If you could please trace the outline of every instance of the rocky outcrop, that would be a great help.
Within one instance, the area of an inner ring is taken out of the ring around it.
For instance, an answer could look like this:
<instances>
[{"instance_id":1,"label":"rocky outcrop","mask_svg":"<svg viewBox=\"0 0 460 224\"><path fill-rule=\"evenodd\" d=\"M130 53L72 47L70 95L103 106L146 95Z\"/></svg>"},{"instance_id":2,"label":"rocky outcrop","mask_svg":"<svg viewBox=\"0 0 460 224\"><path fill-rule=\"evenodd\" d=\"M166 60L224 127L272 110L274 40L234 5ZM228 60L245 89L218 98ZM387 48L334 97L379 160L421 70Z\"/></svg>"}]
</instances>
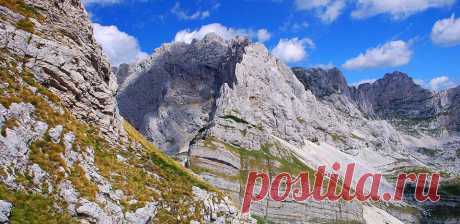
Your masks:
<instances>
[{"instance_id":1,"label":"rocky outcrop","mask_svg":"<svg viewBox=\"0 0 460 224\"><path fill-rule=\"evenodd\" d=\"M345 78L340 71L336 68L326 70L319 68L313 68L308 70L298 67L292 69L297 78L304 84L305 88L309 90L317 97L321 98L335 94L339 94L347 96L351 96L350 93L350 89Z\"/></svg>"},{"instance_id":2,"label":"rocky outcrop","mask_svg":"<svg viewBox=\"0 0 460 224\"><path fill-rule=\"evenodd\" d=\"M110 66L100 47L95 41L92 28L86 12L79 0L53 1L29 0L12 0L10 4L0 5L0 12L2 19L0 30L0 46L12 54L25 59L24 66L34 73L41 84L55 93L78 118L101 127L103 132L111 136L116 135L122 129L114 97L117 87L115 76L111 71ZM28 9L27 5L34 5Z\"/></svg>"},{"instance_id":3,"label":"rocky outcrop","mask_svg":"<svg viewBox=\"0 0 460 224\"><path fill-rule=\"evenodd\" d=\"M12 209L12 205L11 203L6 201L0 200L0 223L8 223L10 215Z\"/></svg>"},{"instance_id":4,"label":"rocky outcrop","mask_svg":"<svg viewBox=\"0 0 460 224\"><path fill-rule=\"evenodd\" d=\"M447 126L448 130L453 130L457 132L460 132L460 86L455 87L457 88L452 88L446 91L439 93L440 97L440 104L442 108L446 108L447 109L443 110L443 114L446 118L442 120L443 124Z\"/></svg>"},{"instance_id":5,"label":"rocky outcrop","mask_svg":"<svg viewBox=\"0 0 460 224\"><path fill-rule=\"evenodd\" d=\"M122 223L236 223L253 220L239 216L238 211L223 194L175 161L165 155L119 116L115 96L117 85L109 64L93 37L91 24L81 3L77 0L9 0L0 2L0 159L0 223Z\"/></svg>"}]
</instances>

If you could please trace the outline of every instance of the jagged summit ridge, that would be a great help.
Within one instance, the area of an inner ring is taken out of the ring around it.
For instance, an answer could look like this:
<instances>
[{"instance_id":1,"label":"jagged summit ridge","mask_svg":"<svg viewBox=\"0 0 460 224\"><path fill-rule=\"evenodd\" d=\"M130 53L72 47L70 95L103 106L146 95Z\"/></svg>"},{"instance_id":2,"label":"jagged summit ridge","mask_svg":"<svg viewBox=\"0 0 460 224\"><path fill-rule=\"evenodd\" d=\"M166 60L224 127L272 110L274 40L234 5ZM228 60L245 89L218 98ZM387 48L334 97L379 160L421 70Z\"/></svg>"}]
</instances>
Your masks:
<instances>
[{"instance_id":1,"label":"jagged summit ridge","mask_svg":"<svg viewBox=\"0 0 460 224\"><path fill-rule=\"evenodd\" d=\"M379 79L374 82L351 87L347 84L345 78L341 72L336 68L328 70L317 68L309 69L297 68L293 68L294 73L304 84L306 88L312 91L317 97L325 99L334 94L343 95L355 104L367 117L375 119L392 120L416 120L428 122L424 126L431 127L432 131L444 129L453 132L458 132L458 110L454 109L458 103L454 99L459 87L453 88L440 92L433 92L415 83L411 77L404 73L397 71L385 74L383 78Z\"/></svg>"}]
</instances>

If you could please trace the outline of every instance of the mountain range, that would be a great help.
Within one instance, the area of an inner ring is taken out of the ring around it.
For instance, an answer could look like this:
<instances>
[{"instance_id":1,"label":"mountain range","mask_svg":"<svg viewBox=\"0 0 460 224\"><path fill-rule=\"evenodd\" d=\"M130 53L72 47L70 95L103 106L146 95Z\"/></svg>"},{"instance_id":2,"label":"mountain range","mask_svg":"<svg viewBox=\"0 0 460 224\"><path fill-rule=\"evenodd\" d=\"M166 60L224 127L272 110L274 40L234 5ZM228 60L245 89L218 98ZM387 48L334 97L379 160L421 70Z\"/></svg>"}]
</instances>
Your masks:
<instances>
[{"instance_id":1,"label":"mountain range","mask_svg":"<svg viewBox=\"0 0 460 224\"><path fill-rule=\"evenodd\" d=\"M417 85L408 75L400 72L391 73L372 83L349 87L340 69L291 68L275 57L262 45L241 37L226 40L212 33L188 43L177 42L164 44L149 57L137 63L112 67L94 38L91 23L81 2L77 0L0 0L0 223L283 223L458 223L460 187L460 86L436 93ZM330 167L336 162L342 164L357 163L356 175L372 172L385 174L381 190L393 189L398 172L438 172L442 174L439 203L419 203L411 199L401 202L370 202L290 201L278 202L266 199L253 205L250 218L239 214L247 173L253 169L273 174L284 171L295 175L302 171L311 172L322 164Z\"/></svg>"},{"instance_id":2,"label":"mountain range","mask_svg":"<svg viewBox=\"0 0 460 224\"><path fill-rule=\"evenodd\" d=\"M373 83L363 84L357 87L350 87L339 69L301 68L290 68L270 54L263 45L252 43L242 37L227 42L215 34L209 34L201 40L196 40L189 44L181 43L165 44L149 58L135 65L122 65L117 74L120 86L117 97L121 115L129 121L151 141L211 183L228 193L236 204L241 203L245 182L245 174L250 170L262 170L272 173L279 171L295 172L300 169L313 169L322 164L331 165L337 161L343 163L358 162L360 174L371 171L384 173L388 177L385 185L387 189L391 188L394 176L399 171L416 171L433 170L445 172L449 176L456 176L459 169L457 152L459 147L458 124L458 101L459 87L440 92L433 92L418 85L407 75L400 72L388 74ZM269 221L284 223L331 221L327 215L316 213L307 208L326 205L310 202L303 204L269 202L258 203L254 214ZM354 217L356 222L369 221L361 216L353 216L364 209L382 209L360 204L328 205L330 212L335 214L332 221L351 221L339 218L349 215ZM423 214L404 207L399 210L410 211L415 214L394 215L408 223L422 222ZM392 214L399 214L397 210L382 208Z\"/></svg>"}]
</instances>

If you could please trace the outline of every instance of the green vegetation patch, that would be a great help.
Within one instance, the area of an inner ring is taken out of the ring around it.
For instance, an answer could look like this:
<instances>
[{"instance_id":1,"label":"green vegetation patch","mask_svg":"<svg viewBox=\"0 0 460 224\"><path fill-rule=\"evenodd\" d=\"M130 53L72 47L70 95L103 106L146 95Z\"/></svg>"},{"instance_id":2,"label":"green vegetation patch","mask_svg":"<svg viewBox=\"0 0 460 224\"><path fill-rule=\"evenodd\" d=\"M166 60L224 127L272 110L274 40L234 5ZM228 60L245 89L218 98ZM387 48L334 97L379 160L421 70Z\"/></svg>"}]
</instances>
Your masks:
<instances>
[{"instance_id":1,"label":"green vegetation patch","mask_svg":"<svg viewBox=\"0 0 460 224\"><path fill-rule=\"evenodd\" d=\"M446 221L446 223L448 223L447 220L451 219L458 220L458 219L460 216L460 207L458 206L437 206L439 207L430 208L429 213L431 218L436 220L439 221Z\"/></svg>"},{"instance_id":2,"label":"green vegetation patch","mask_svg":"<svg viewBox=\"0 0 460 224\"><path fill-rule=\"evenodd\" d=\"M6 137L6 129L13 129L13 128L18 126L18 122L16 118L9 118L11 119L7 119L4 123L4 124L1 129L1 135L4 137Z\"/></svg>"},{"instance_id":3,"label":"green vegetation patch","mask_svg":"<svg viewBox=\"0 0 460 224\"><path fill-rule=\"evenodd\" d=\"M346 141L345 142L345 137L340 135L336 133L330 133L330 137L331 136L333 141L336 142L340 142L345 143Z\"/></svg>"},{"instance_id":4,"label":"green vegetation patch","mask_svg":"<svg viewBox=\"0 0 460 224\"><path fill-rule=\"evenodd\" d=\"M460 177L458 177L445 181L441 182L439 188L439 193L448 196L446 197L453 196L460 197Z\"/></svg>"},{"instance_id":5,"label":"green vegetation patch","mask_svg":"<svg viewBox=\"0 0 460 224\"><path fill-rule=\"evenodd\" d=\"M256 219L257 223L258 224L269 224L274 222L271 222L264 217L258 215L252 214L251 213L251 217L255 219Z\"/></svg>"},{"instance_id":6,"label":"green vegetation patch","mask_svg":"<svg viewBox=\"0 0 460 224\"><path fill-rule=\"evenodd\" d=\"M20 19L16 24L16 27L19 29L21 29L30 33L34 33L35 31L35 27L33 22L28 18L22 18L24 19Z\"/></svg>"},{"instance_id":7,"label":"green vegetation patch","mask_svg":"<svg viewBox=\"0 0 460 224\"><path fill-rule=\"evenodd\" d=\"M64 146L60 144L56 144L50 141L48 137L43 140L39 140L34 142L30 145L30 151L29 158L32 162L37 164L45 171L52 176L56 183L59 183L64 177L64 173L59 171L61 167L66 168L66 164L61 155L65 150Z\"/></svg>"},{"instance_id":8,"label":"green vegetation patch","mask_svg":"<svg viewBox=\"0 0 460 224\"><path fill-rule=\"evenodd\" d=\"M71 172L70 179L73 185L79 192L82 196L91 200L94 201L96 200L96 194L98 190L97 185L92 182L86 177L85 172L81 166L77 163L73 167Z\"/></svg>"},{"instance_id":9,"label":"green vegetation patch","mask_svg":"<svg viewBox=\"0 0 460 224\"><path fill-rule=\"evenodd\" d=\"M306 122L305 121L302 117L298 117L296 118L298 122L302 124Z\"/></svg>"},{"instance_id":10,"label":"green vegetation patch","mask_svg":"<svg viewBox=\"0 0 460 224\"><path fill-rule=\"evenodd\" d=\"M30 193L18 191L12 191L2 184L0 184L0 198L7 201L12 203L13 207L10 218L10 224L21 224L25 223L32 224L40 224L44 223L55 224L63 224L61 223L75 224L79 223L69 214L63 211L59 211L55 206L56 202L56 199L49 196L36 193Z\"/></svg>"}]
</instances>

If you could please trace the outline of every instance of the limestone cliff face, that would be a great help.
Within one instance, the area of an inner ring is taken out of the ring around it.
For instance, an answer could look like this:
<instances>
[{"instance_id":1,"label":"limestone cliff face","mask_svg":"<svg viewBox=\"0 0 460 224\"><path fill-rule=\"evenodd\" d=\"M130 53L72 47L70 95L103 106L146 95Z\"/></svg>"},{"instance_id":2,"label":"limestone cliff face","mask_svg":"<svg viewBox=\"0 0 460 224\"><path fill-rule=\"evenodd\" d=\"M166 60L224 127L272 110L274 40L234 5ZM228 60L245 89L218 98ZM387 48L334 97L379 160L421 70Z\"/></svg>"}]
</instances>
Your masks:
<instances>
[{"instance_id":1,"label":"limestone cliff face","mask_svg":"<svg viewBox=\"0 0 460 224\"><path fill-rule=\"evenodd\" d=\"M91 24L79 0L1 0L0 5L0 169L0 223L98 223L103 224L120 223L188 223L192 222L211 223L238 223L244 221L230 201L213 187L161 152L119 116L115 96L117 85L109 63L94 39Z\"/></svg>"},{"instance_id":2,"label":"limestone cliff face","mask_svg":"<svg viewBox=\"0 0 460 224\"><path fill-rule=\"evenodd\" d=\"M34 0L24 2L37 8L34 12L13 13L6 5L2 5L0 9L2 14L1 46L17 56L26 58L25 66L35 73L44 86L59 95L65 105L79 118L102 127L103 131L107 133L111 132L116 133L121 129L120 119L116 107L116 102L113 97L117 88L116 81L109 64L100 47L96 43L92 33L92 27L84 9L78 0L66 1L47 1ZM21 11L21 1L4 1L10 5L14 5ZM28 25L33 30L28 30L18 26L19 21Z\"/></svg>"},{"instance_id":3,"label":"limestone cliff face","mask_svg":"<svg viewBox=\"0 0 460 224\"><path fill-rule=\"evenodd\" d=\"M460 132L460 86L455 87L457 88L452 88L438 94L439 99L443 114L445 116L445 120L443 119L443 123L447 128L449 130Z\"/></svg>"}]
</instances>

